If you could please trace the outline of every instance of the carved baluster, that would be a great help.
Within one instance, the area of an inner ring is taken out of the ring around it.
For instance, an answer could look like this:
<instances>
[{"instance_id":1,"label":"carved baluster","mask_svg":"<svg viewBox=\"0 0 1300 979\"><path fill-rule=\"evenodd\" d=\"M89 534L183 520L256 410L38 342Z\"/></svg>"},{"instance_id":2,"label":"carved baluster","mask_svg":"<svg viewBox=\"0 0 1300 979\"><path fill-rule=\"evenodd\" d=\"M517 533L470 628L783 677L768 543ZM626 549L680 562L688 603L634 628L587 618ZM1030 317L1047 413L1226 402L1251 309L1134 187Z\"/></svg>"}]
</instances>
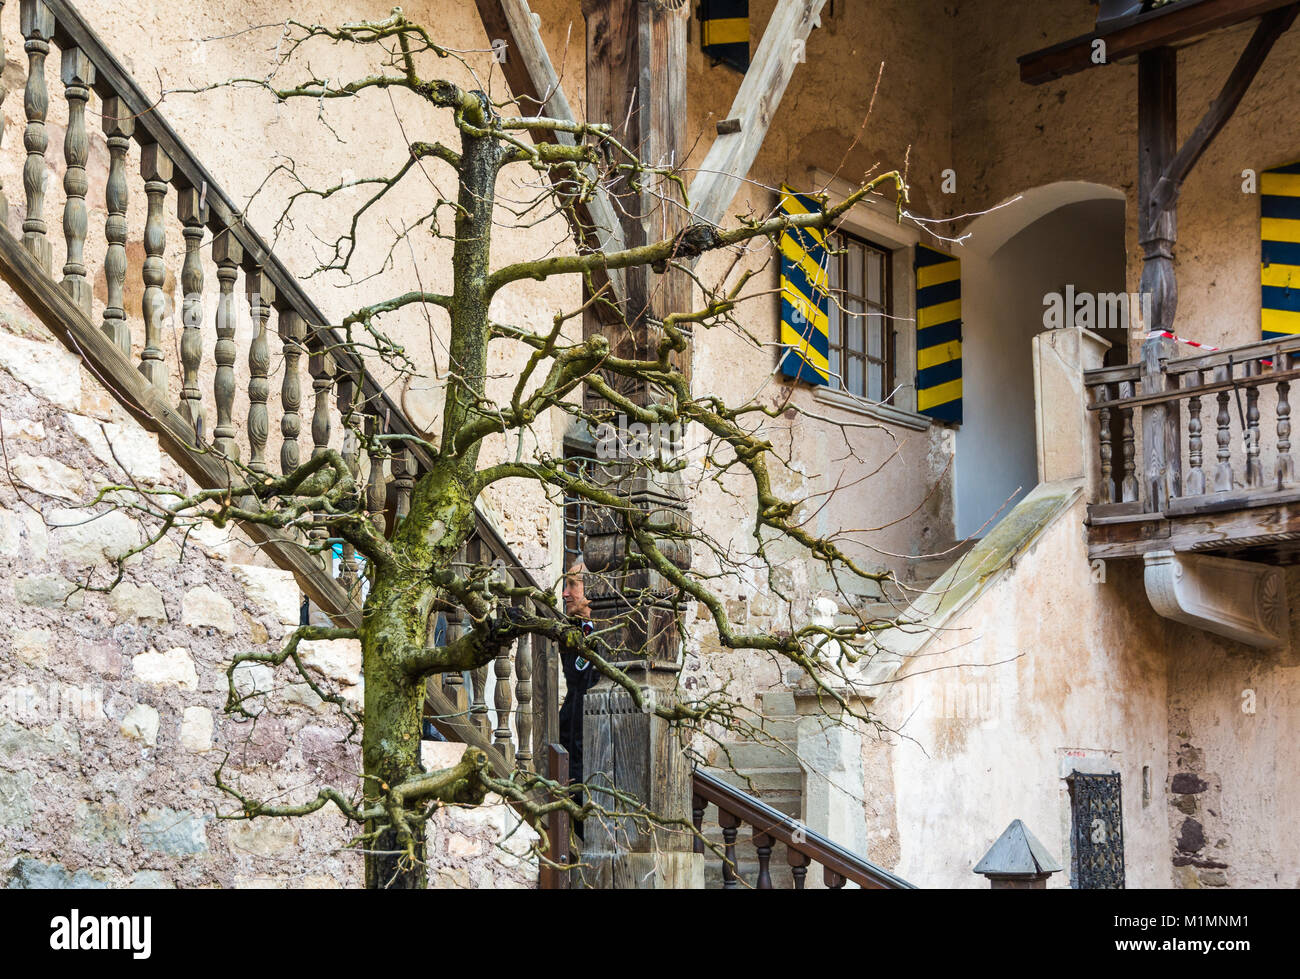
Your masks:
<instances>
[{"instance_id":1,"label":"carved baluster","mask_svg":"<svg viewBox=\"0 0 1300 979\"><path fill-rule=\"evenodd\" d=\"M202 295L204 276L200 250L207 218L207 207L200 191L192 187L183 187L178 190L177 213L183 227L182 233L185 241L185 256L182 267L182 316L183 328L180 353L182 368L182 391L179 411L193 428L200 443L205 439L205 417L199 377L203 351L202 327L203 315ZM125 271L125 257L123 253L123 271Z\"/></svg>"},{"instance_id":2,"label":"carved baluster","mask_svg":"<svg viewBox=\"0 0 1300 979\"><path fill-rule=\"evenodd\" d=\"M486 700L486 690L488 667L484 665L470 672L472 687L472 702L470 710L470 720L485 738L491 734L491 728ZM468 575L472 576L477 572L482 572L487 561L484 547L480 541L472 540L467 544L466 554L469 566Z\"/></svg>"},{"instance_id":3,"label":"carved baluster","mask_svg":"<svg viewBox=\"0 0 1300 979\"><path fill-rule=\"evenodd\" d=\"M162 329L166 301L163 289L165 274L164 254L165 250L164 203L166 194L173 176L173 164L169 156L156 143L143 146L141 153L141 170L145 180L145 190L148 201L144 243L146 257L143 266L144 293L142 303L142 311L145 324L145 343L139 370L159 393L165 394L167 386L167 369L162 348Z\"/></svg>"},{"instance_id":4,"label":"carved baluster","mask_svg":"<svg viewBox=\"0 0 1300 979\"><path fill-rule=\"evenodd\" d=\"M1228 390L1222 390L1217 397L1218 406L1217 421L1217 455L1218 463L1215 471L1214 492L1229 492L1232 488L1232 468L1230 460L1231 452L1230 447L1231 439L1230 426L1231 418L1229 410L1230 394ZM1230 369L1227 365L1215 368L1214 376L1215 382L1226 382L1232 379Z\"/></svg>"},{"instance_id":5,"label":"carved baluster","mask_svg":"<svg viewBox=\"0 0 1300 979\"><path fill-rule=\"evenodd\" d=\"M811 858L806 854L800 852L791 847L787 846L787 862L791 869L794 889L805 889L805 882Z\"/></svg>"},{"instance_id":6,"label":"carved baluster","mask_svg":"<svg viewBox=\"0 0 1300 979\"><path fill-rule=\"evenodd\" d=\"M465 686L464 675L460 670L443 674L443 691L454 706L458 722L468 712L469 700ZM449 645L464 634L464 620L462 610L451 606L445 614L447 622L446 633L446 641Z\"/></svg>"},{"instance_id":7,"label":"carved baluster","mask_svg":"<svg viewBox=\"0 0 1300 979\"><path fill-rule=\"evenodd\" d=\"M706 848L702 829L703 819L708 803L706 799L696 793L692 795L692 820L695 832L693 847L693 853L703 854Z\"/></svg>"},{"instance_id":8,"label":"carved baluster","mask_svg":"<svg viewBox=\"0 0 1300 979\"><path fill-rule=\"evenodd\" d=\"M66 245L66 258L61 285L75 304L90 318L92 310L92 289L86 274L84 250L88 229L88 219L85 199L88 188L86 165L89 155L89 138L86 125L85 110L95 76L95 70L86 54L76 47L67 47L62 52L61 74L68 106L68 122L64 139L65 172L64 179L65 201L63 223Z\"/></svg>"},{"instance_id":9,"label":"carved baluster","mask_svg":"<svg viewBox=\"0 0 1300 979\"><path fill-rule=\"evenodd\" d=\"M377 439L383 430L379 420L374 414L366 414L365 427L368 446L369 468L367 483L367 506L372 524L380 537L387 537L386 504L386 482L383 471L385 451L384 444Z\"/></svg>"},{"instance_id":10,"label":"carved baluster","mask_svg":"<svg viewBox=\"0 0 1300 979\"><path fill-rule=\"evenodd\" d=\"M3 31L0 29L0 147L3 146L4 123L3 102L7 99L8 91L3 85L3 73L7 63ZM3 181L0 181L0 226L7 226L8 216L8 204L7 197L3 190ZM4 0L0 0L0 27L2 27L3 15Z\"/></svg>"},{"instance_id":11,"label":"carved baluster","mask_svg":"<svg viewBox=\"0 0 1300 979\"><path fill-rule=\"evenodd\" d=\"M515 718L518 740L515 758L517 767L524 771L534 771L532 746L533 742L533 649L538 640L537 636L523 636L516 643L516 673L515 696L517 707Z\"/></svg>"},{"instance_id":12,"label":"carved baluster","mask_svg":"<svg viewBox=\"0 0 1300 979\"><path fill-rule=\"evenodd\" d=\"M107 299L103 317L102 330L129 360L131 353L131 338L124 305L124 290L127 271L126 243L128 235L127 214L128 201L127 156L135 126L134 116L118 97L109 97L103 102L103 129L106 134L110 160L106 189L106 206L108 211L105 234L108 243L104 264L107 292Z\"/></svg>"},{"instance_id":13,"label":"carved baluster","mask_svg":"<svg viewBox=\"0 0 1300 979\"><path fill-rule=\"evenodd\" d=\"M414 458L409 449L401 448L394 452L391 461L392 474L396 492L394 532L398 529L410 510L411 496L415 480Z\"/></svg>"},{"instance_id":14,"label":"carved baluster","mask_svg":"<svg viewBox=\"0 0 1300 979\"><path fill-rule=\"evenodd\" d=\"M26 199L26 214L23 224L23 245L49 275L52 271L52 247L47 237L47 228L44 216L46 177L47 173L45 155L48 144L46 125L49 101L45 72L45 66L55 28L54 16L42 0L22 0L20 7L20 21L29 63L24 98L24 105L27 123L24 135L24 144L27 154L22 175Z\"/></svg>"},{"instance_id":15,"label":"carved baluster","mask_svg":"<svg viewBox=\"0 0 1300 979\"><path fill-rule=\"evenodd\" d=\"M1290 437L1291 433L1289 394L1289 382L1284 381L1277 384L1277 421L1276 425L1277 437L1277 488L1281 490L1289 487L1294 480L1294 464L1290 453L1291 445ZM1289 355L1283 359L1289 364L1292 359Z\"/></svg>"},{"instance_id":16,"label":"carved baluster","mask_svg":"<svg viewBox=\"0 0 1300 979\"><path fill-rule=\"evenodd\" d=\"M823 867L823 879L827 888L834 889L840 889L844 888L847 882L846 878L829 868Z\"/></svg>"},{"instance_id":17,"label":"carved baluster","mask_svg":"<svg viewBox=\"0 0 1300 979\"><path fill-rule=\"evenodd\" d=\"M500 647L494 662L495 685L494 690L494 703L497 725L493 733L493 743L502 753L508 763L512 762L514 752L512 743L510 722L512 705L511 686L511 654L513 646L523 647L521 642Z\"/></svg>"},{"instance_id":18,"label":"carved baluster","mask_svg":"<svg viewBox=\"0 0 1300 979\"><path fill-rule=\"evenodd\" d=\"M277 324L281 340L284 363L284 374L281 391L282 406L280 464L281 472L286 475L296 469L300 463L299 437L301 429L302 388L300 374L300 360L305 347L306 327L302 318L295 310L286 308L279 311Z\"/></svg>"},{"instance_id":19,"label":"carved baluster","mask_svg":"<svg viewBox=\"0 0 1300 979\"><path fill-rule=\"evenodd\" d=\"M758 855L759 867L756 889L773 889L769 866L772 849L775 841L771 834L763 833L755 828L753 834L753 841Z\"/></svg>"},{"instance_id":20,"label":"carved baluster","mask_svg":"<svg viewBox=\"0 0 1300 979\"><path fill-rule=\"evenodd\" d=\"M360 380L351 369L340 366L336 389L341 421L344 430L342 456L354 482L359 481L360 469L359 456L360 444L357 429L360 419L357 411ZM340 584L356 598L358 594L359 578L355 550L351 544L344 542L341 548L341 557L338 578Z\"/></svg>"},{"instance_id":21,"label":"carved baluster","mask_svg":"<svg viewBox=\"0 0 1300 979\"><path fill-rule=\"evenodd\" d=\"M1099 449L1101 468L1101 482L1104 503L1115 503L1115 489L1113 469L1113 455L1111 417L1111 408L1101 408L1098 412L1099 438ZM1106 401L1111 399L1111 388L1109 384L1103 384L1096 389L1098 401Z\"/></svg>"},{"instance_id":22,"label":"carved baluster","mask_svg":"<svg viewBox=\"0 0 1300 979\"><path fill-rule=\"evenodd\" d=\"M1123 405L1120 409L1122 425L1121 437L1123 474L1121 484L1121 502L1133 502L1139 499L1138 483L1135 472L1134 408ZM1133 397L1133 382L1121 382L1119 390L1121 398Z\"/></svg>"},{"instance_id":23,"label":"carved baluster","mask_svg":"<svg viewBox=\"0 0 1300 979\"><path fill-rule=\"evenodd\" d=\"M214 353L216 365L214 388L216 411L216 424L213 431L214 450L232 459L238 459L239 451L235 441L236 431L233 419L233 406L235 391L234 365L237 352L234 340L236 321L234 287L243 258L243 247L227 228L215 236L213 244L214 258L218 266L219 294L216 318L217 340Z\"/></svg>"},{"instance_id":24,"label":"carved baluster","mask_svg":"<svg viewBox=\"0 0 1300 979\"><path fill-rule=\"evenodd\" d=\"M1204 494L1206 485L1203 463L1203 448L1201 410L1202 406L1200 394L1193 394L1188 400L1189 419L1188 424L1189 446L1189 471L1187 479L1187 493L1192 496ZM1197 391L1203 383L1203 371L1196 371L1192 389Z\"/></svg>"},{"instance_id":25,"label":"carved baluster","mask_svg":"<svg viewBox=\"0 0 1300 979\"><path fill-rule=\"evenodd\" d=\"M1260 459L1260 413L1258 405L1259 389L1258 385L1253 385L1246 390L1246 418L1247 430L1245 434L1247 459L1246 464L1246 480L1249 487L1257 487L1262 485L1262 465ZM1259 376L1261 370L1260 362L1256 360L1247 361L1246 372L1247 377Z\"/></svg>"},{"instance_id":26,"label":"carved baluster","mask_svg":"<svg viewBox=\"0 0 1300 979\"><path fill-rule=\"evenodd\" d=\"M313 380L314 404L311 426L313 448L311 457L315 458L327 451L330 434L330 396L334 383L334 362L328 353L320 352L309 355L308 368ZM332 556L326 543L328 532L319 516L309 532L310 547L320 556L323 567L329 572L332 568Z\"/></svg>"},{"instance_id":27,"label":"carved baluster","mask_svg":"<svg viewBox=\"0 0 1300 979\"><path fill-rule=\"evenodd\" d=\"M719 809L719 824L722 829L724 845L723 889L734 889L738 887L738 877L736 871L736 841L739 827L741 822L740 818L724 810Z\"/></svg>"},{"instance_id":28,"label":"carved baluster","mask_svg":"<svg viewBox=\"0 0 1300 979\"><path fill-rule=\"evenodd\" d=\"M276 294L274 285L263 269L259 266L245 276L246 291L250 309L253 333L249 348L248 361L250 376L248 383L249 411L247 425L250 447L249 468L256 472L265 474L268 470L265 453L269 437L268 399L270 358L267 325Z\"/></svg>"}]
</instances>

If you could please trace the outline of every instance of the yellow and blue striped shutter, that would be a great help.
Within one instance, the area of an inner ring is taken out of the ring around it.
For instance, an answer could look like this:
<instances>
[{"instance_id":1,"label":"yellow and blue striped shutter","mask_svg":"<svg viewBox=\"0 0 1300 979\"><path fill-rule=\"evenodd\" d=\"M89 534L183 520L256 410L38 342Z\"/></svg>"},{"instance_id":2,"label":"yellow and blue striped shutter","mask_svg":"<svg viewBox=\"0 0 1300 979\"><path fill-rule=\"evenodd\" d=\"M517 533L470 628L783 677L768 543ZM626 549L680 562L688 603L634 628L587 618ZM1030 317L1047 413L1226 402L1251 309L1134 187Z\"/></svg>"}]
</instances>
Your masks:
<instances>
[{"instance_id":1,"label":"yellow and blue striped shutter","mask_svg":"<svg viewBox=\"0 0 1300 979\"><path fill-rule=\"evenodd\" d=\"M937 420L959 424L962 420L961 278L960 261L951 255L918 244L916 251L917 395L919 412Z\"/></svg>"},{"instance_id":2,"label":"yellow and blue striped shutter","mask_svg":"<svg viewBox=\"0 0 1300 979\"><path fill-rule=\"evenodd\" d=\"M781 342L785 349L780 364L780 371L788 377L817 385L829 384L829 313L828 254L822 230L807 228L790 228L782 233L780 240L781 300ZM822 206L811 198L798 194L783 185L780 206L782 215L797 215L820 212Z\"/></svg>"},{"instance_id":3,"label":"yellow and blue striped shutter","mask_svg":"<svg viewBox=\"0 0 1300 979\"><path fill-rule=\"evenodd\" d=\"M705 54L742 72L748 69L750 62L748 0L702 0L699 12L701 23L701 45Z\"/></svg>"},{"instance_id":4,"label":"yellow and blue striped shutter","mask_svg":"<svg viewBox=\"0 0 1300 979\"><path fill-rule=\"evenodd\" d=\"M1300 162L1266 171L1260 177L1261 211L1261 299L1262 335L1264 340L1300 334Z\"/></svg>"}]
</instances>

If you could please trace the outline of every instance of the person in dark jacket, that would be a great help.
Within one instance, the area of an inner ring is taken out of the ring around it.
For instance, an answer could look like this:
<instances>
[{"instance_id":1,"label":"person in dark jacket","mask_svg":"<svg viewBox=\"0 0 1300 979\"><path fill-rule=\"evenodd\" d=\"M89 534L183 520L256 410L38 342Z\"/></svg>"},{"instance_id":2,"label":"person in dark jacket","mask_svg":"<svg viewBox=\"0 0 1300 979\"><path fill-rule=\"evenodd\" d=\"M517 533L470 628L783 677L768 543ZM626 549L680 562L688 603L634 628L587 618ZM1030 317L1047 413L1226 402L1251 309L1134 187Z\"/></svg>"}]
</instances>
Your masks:
<instances>
[{"instance_id":1,"label":"person in dark jacket","mask_svg":"<svg viewBox=\"0 0 1300 979\"><path fill-rule=\"evenodd\" d=\"M560 658L567 690L564 702L559 713L560 743L569 753L569 769L571 781L580 783L583 779L583 699L585 694L599 679L600 673L586 658L562 648ZM586 597L583 575L587 568L581 559L568 568L564 581L563 597L566 614L578 624L586 636L594 632L590 603Z\"/></svg>"}]
</instances>

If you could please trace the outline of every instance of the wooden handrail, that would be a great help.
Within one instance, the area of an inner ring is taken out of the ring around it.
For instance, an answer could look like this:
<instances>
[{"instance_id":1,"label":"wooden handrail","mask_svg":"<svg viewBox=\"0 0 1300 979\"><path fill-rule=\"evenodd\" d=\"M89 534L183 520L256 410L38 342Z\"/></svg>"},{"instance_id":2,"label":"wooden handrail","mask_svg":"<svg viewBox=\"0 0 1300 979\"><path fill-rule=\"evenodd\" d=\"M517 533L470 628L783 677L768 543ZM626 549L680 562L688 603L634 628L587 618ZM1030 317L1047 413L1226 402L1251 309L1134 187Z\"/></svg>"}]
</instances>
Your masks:
<instances>
[{"instance_id":1,"label":"wooden handrail","mask_svg":"<svg viewBox=\"0 0 1300 979\"><path fill-rule=\"evenodd\" d=\"M914 885L827 839L786 814L703 770L695 768L692 778L692 785L697 804L696 830L698 835L704 807L701 803L715 805L721 814L726 814L753 828L756 835L769 837L785 844L789 850L807 859L822 866L830 884L842 886L843 880L851 881L866 889L914 889ZM702 841L697 843L697 852L702 852Z\"/></svg>"}]
</instances>

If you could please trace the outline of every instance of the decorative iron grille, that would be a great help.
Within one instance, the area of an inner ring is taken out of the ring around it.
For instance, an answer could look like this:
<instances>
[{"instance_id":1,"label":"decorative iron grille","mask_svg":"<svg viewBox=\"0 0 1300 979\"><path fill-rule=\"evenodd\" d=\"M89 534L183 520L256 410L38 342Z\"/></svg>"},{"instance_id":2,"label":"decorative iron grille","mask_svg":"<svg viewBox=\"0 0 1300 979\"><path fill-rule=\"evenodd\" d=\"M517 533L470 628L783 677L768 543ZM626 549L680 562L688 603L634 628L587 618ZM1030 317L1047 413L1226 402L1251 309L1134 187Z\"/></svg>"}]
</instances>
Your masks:
<instances>
[{"instance_id":1,"label":"decorative iron grille","mask_svg":"<svg viewBox=\"0 0 1300 979\"><path fill-rule=\"evenodd\" d=\"M1125 881L1121 795L1121 779L1119 774L1085 774L1075 771L1069 780L1072 803L1075 886L1080 889L1124 889Z\"/></svg>"}]
</instances>

